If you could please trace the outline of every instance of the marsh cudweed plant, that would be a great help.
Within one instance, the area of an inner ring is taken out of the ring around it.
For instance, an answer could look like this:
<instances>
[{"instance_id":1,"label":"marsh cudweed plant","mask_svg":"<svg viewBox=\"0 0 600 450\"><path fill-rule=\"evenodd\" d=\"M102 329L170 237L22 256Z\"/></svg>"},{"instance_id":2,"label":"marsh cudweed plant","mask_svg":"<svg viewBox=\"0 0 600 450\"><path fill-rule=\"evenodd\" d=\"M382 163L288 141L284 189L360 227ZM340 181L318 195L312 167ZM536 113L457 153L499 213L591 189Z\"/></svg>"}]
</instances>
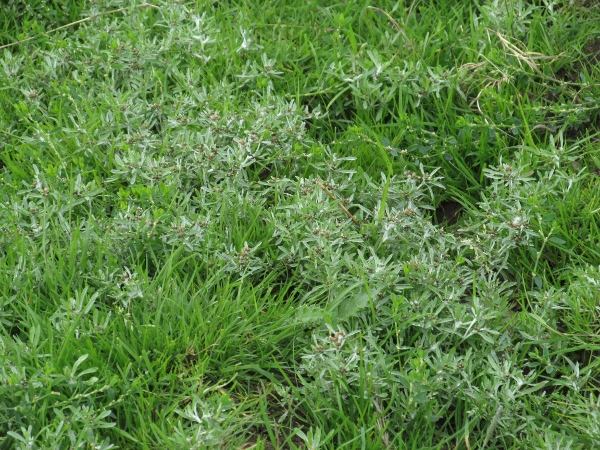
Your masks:
<instances>
[{"instance_id":1,"label":"marsh cudweed plant","mask_svg":"<svg viewBox=\"0 0 600 450\"><path fill-rule=\"evenodd\" d=\"M378 24L374 40L342 48L353 21L340 13L327 33L328 51L313 55L322 65L314 80L303 72L312 50L297 61L291 58L302 49L271 46L261 33L273 28L284 37L292 28L250 20L241 12L219 22L222 6L163 1L151 15L133 7L123 18L98 16L95 28L59 33L27 58L10 48L0 53L0 84L15 95L11 121L0 115L2 154L21 154L20 163L0 167L0 324L9 331L0 337L0 428L17 448L112 448L107 429L139 425L132 404L148 405L148 416L162 427L157 435L179 448L225 447L273 412L249 413L226 394L194 385L246 371L244 381L228 381L217 389L243 392L254 406L257 378L271 369L267 399L283 411L273 422L282 430L302 425L295 433L309 445L327 445L343 418L360 436L395 436L430 429L478 434L488 443L521 442L523 435L539 437L538 448L569 448L573 441L559 428L546 430L532 417L551 414L558 404L569 406L560 423L598 441L598 397L591 387L596 373L589 354L579 351L580 339L598 334L598 265L581 267L553 286L541 278L557 258L545 248L562 249L558 204L582 181L576 146L567 145L561 131L536 147L521 145L523 123L512 110L493 114L481 105L488 96L503 104L500 91L535 69L524 60L506 57L506 42L491 41L486 29L520 36L529 30L542 7L519 2L509 11L499 1L488 1L468 20L479 34L473 54L486 58L459 68L444 66L441 49L435 63L409 56L420 53L404 34ZM434 224L432 215L454 177L471 182L475 172L459 168L466 154L483 173L474 200L454 229ZM549 130L586 123L595 108L593 93L586 104L558 104L531 109ZM479 109L477 115L456 116L456 124L424 122L420 111L446 118L453 95ZM397 135L384 138L368 126L386 120ZM92 2L89 15L123 5L121 1ZM290 88L288 74L297 68L309 86ZM330 122L346 127L338 133L320 133ZM349 110L365 123L348 125ZM427 41L440 50L440 32ZM444 58L464 44L456 40ZM285 319L272 314L280 310L291 311ZM544 2L554 21L553 2Z\"/></svg>"},{"instance_id":2,"label":"marsh cudweed plant","mask_svg":"<svg viewBox=\"0 0 600 450\"><path fill-rule=\"evenodd\" d=\"M179 448L200 449L212 446L222 445L226 440L230 431L227 427L232 425L229 422L228 412L234 407L234 402L226 396L220 396L216 394L205 400L196 397L192 398L184 409L177 409L176 413L180 418L177 425L174 430L174 435L169 439Z\"/></svg>"},{"instance_id":3,"label":"marsh cudweed plant","mask_svg":"<svg viewBox=\"0 0 600 450\"><path fill-rule=\"evenodd\" d=\"M369 332L376 345L371 348L359 339L353 340L354 346L344 351L334 345L336 334L331 328L327 334L316 333L311 351L304 354L302 367L312 376L306 378L308 392L318 404L341 393L332 391L333 386L343 386L344 396L363 398L356 367L369 363L372 348L387 347L397 349L384 360L380 360L377 391L391 399L395 383L400 383L401 393L393 399L404 422L424 411L433 422L446 415L446 408L457 395L473 407L469 412L473 420L492 421L499 409L497 401L501 401L502 415L495 420L489 439L496 428L517 430L518 417L523 414L524 396L541 389L548 383L512 361L514 352L525 345L520 335L500 331L510 311L503 298L515 291L515 284L510 281L508 261L514 251L540 248L545 230L540 229L536 218L570 187L572 181L559 165L546 165L534 175L524 153L517 152L510 164L500 159L498 166L485 171L490 183L483 193L477 220L466 222L458 234L446 232L431 223L425 215L433 200L433 188L441 188L442 178L422 172L407 172L402 176L391 180L384 217L376 243L369 252L346 248L345 253L355 251L357 260L341 259L338 263L337 280L349 279L348 273L366 281L373 296L354 312L360 319L357 328L351 328L347 335ZM556 367L565 367L565 362L549 355L541 344L540 362L551 376ZM369 199L364 193L354 192L357 203L363 203L358 215L363 219L375 216L380 204L368 209ZM466 346L486 349L491 355L486 359L474 358L471 351L456 351ZM562 150L553 147L546 150L544 159L549 162L558 157ZM418 358L405 360L407 342L420 353ZM578 375L569 375L574 389L586 384ZM553 311L551 294L539 303L547 311ZM483 377L476 387L468 379L476 373ZM534 339L547 337L547 330L538 325L539 332ZM544 321L552 321L552 314L539 312ZM371 396L373 411L377 410L380 401ZM562 293L556 298L571 299L577 297ZM370 180L371 192L377 192L377 185ZM577 365L570 363L570 367L577 373Z\"/></svg>"}]
</instances>

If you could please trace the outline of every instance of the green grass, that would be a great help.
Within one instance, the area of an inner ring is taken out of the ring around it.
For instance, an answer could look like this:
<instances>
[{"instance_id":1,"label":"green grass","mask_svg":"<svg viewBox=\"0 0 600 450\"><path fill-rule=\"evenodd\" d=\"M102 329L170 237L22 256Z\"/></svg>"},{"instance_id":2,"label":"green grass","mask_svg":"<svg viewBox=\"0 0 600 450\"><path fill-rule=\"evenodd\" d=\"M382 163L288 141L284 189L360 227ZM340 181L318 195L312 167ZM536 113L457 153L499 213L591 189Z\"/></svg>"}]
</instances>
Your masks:
<instances>
[{"instance_id":1,"label":"green grass","mask_svg":"<svg viewBox=\"0 0 600 450\"><path fill-rule=\"evenodd\" d=\"M154 1L153 7L117 0L8 2L0 10L1 46L30 37L35 39L0 50L0 449L52 448L459 449L590 449L600 443L600 143L600 39L597 28L600 12L595 3L521 0L380 2L268 1ZM92 19L54 32L44 32L96 14Z\"/></svg>"}]
</instances>

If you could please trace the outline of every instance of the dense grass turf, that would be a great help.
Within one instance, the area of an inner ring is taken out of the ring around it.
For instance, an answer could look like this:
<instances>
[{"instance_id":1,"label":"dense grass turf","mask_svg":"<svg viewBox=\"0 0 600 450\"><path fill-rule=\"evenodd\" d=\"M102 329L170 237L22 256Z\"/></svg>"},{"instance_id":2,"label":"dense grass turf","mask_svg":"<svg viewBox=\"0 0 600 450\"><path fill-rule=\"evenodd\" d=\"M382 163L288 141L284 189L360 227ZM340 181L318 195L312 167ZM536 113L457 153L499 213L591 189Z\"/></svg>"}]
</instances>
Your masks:
<instances>
[{"instance_id":1,"label":"dense grass turf","mask_svg":"<svg viewBox=\"0 0 600 450\"><path fill-rule=\"evenodd\" d=\"M6 2L0 8L1 46L31 37L35 39L0 50L0 448L108 448L547 449L591 449L600 443L600 268L599 9L595 2L543 0L417 1L155 1L151 6L115 0ZM91 19L53 32L44 32L86 18Z\"/></svg>"}]
</instances>

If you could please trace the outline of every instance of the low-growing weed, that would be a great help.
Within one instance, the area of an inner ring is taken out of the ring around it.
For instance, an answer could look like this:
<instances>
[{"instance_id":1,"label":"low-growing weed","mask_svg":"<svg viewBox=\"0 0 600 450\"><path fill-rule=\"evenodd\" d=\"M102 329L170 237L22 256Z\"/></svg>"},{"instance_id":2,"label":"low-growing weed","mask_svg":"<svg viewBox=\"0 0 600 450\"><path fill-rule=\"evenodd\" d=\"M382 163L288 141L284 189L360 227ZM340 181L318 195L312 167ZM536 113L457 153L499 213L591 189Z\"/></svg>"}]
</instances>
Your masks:
<instances>
[{"instance_id":1,"label":"low-growing weed","mask_svg":"<svg viewBox=\"0 0 600 450\"><path fill-rule=\"evenodd\" d=\"M56 5L7 3L0 20L18 11L18 19L6 21L9 40L35 38L0 51L0 448L320 448L351 449L592 448L600 441L598 380L600 259L598 248L598 69L589 60L598 10L570 2L383 2L375 7L364 1L332 5L321 2L158 1L151 5L105 0ZM91 18L48 34L41 33L81 18Z\"/></svg>"}]
</instances>

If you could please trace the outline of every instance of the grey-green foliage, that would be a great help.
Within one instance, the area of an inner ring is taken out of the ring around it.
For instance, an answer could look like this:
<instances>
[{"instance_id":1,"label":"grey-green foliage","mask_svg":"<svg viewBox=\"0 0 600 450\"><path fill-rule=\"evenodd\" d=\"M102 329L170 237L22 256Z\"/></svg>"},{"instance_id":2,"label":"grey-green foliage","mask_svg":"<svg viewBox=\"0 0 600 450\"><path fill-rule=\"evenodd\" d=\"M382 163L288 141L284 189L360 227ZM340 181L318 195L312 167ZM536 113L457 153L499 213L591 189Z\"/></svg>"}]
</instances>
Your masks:
<instances>
[{"instance_id":1,"label":"grey-green foliage","mask_svg":"<svg viewBox=\"0 0 600 450\"><path fill-rule=\"evenodd\" d=\"M416 203L411 203L409 192L427 194L422 176L406 174L403 182L410 186L405 196L388 196L389 207L379 244L389 256L384 262L376 254L362 255L351 265L374 293L349 331L330 329L316 334L312 350L303 356L307 377L307 400L324 404L349 396L373 402L372 410L382 412L381 397L394 402L393 426L408 425L418 412L429 411L428 420L437 422L459 401L465 403L471 423L484 423L492 418L499 405L504 407L497 426L501 435L518 439L519 432L532 425L519 419L527 415L532 394L550 386L565 386L564 380L545 377L543 371L553 376L552 366L565 367L565 355L548 356L544 367L537 362L539 352L547 354L559 351L563 346L560 340L552 340L543 324L548 323L555 327L558 316L548 297L537 303L545 307L535 311L541 322L528 324L531 335L524 334L519 322L527 317L512 313L507 299L514 291L514 283L508 282L509 256L520 247L536 252L541 246L541 212L551 210L553 202L568 189L573 180L551 166L534 174L522 161L530 157L522 151L510 164L500 161L498 166L486 172L492 181L483 195L478 219L460 231L459 235L445 232L424 219ZM565 291L550 294L567 302L579 297ZM574 389L579 389L590 380L575 374ZM590 288L598 282L597 276L586 276L584 284ZM545 156L558 158L563 149L552 147ZM536 357L527 363L521 359L521 351ZM551 403L542 396L537 401L551 408ZM567 366L578 372L578 366L570 361ZM374 349L389 349L386 356ZM374 390L367 395L364 391L366 385ZM544 335L547 343L537 343ZM348 295L344 301L353 302Z\"/></svg>"},{"instance_id":2,"label":"grey-green foliage","mask_svg":"<svg viewBox=\"0 0 600 450\"><path fill-rule=\"evenodd\" d=\"M169 340L185 329L188 304L203 301L198 320L221 320L202 315L227 292L251 285L267 297L273 293L260 283L292 279L295 294L279 298L294 311L268 330L289 329L278 342L262 336L245 366L255 371L252 389L266 379L261 362L273 370L280 341L293 344L280 375L268 378L283 410L277 424L293 427L300 407L316 431L297 433L305 441L331 441L340 416L347 418L340 439L357 431L347 424L372 414L379 430L358 430L398 446L404 433L438 425L447 433L468 433L509 448L524 440L541 448L598 441L598 398L591 387L598 365L576 353L582 336L596 334L598 268L581 266L569 286L544 284L542 253L548 243L563 245L555 225L559 202L585 175L568 169L577 148L564 142L560 133L545 146L501 149L485 169L479 197L456 229L445 229L430 219L465 142L480 139L463 130L519 128L513 117L491 123L462 118L456 122L467 137L429 130L412 115L402 114L397 120L406 126L384 151L404 164L404 170L377 174L354 167L355 157L331 141L317 142L307 125L318 127L340 112L330 98L328 111L301 105L282 90L284 72L274 53L242 17L227 41L210 8L163 2L157 11L132 9L127 19L99 18L96 26L58 35L51 49L38 51L34 64L15 50L5 50L0 57L0 83L16 95L10 106L16 120L0 119L8 136L19 136L10 145L28 156L4 168L0 193L0 244L2 292L0 322L10 332L0 336L0 429L10 437L0 443L28 448L110 448L128 429L135 411L127 408L151 389L143 383L155 376L148 352L123 351L135 366L113 368L93 351L98 342L108 342L112 351L118 339L143 340L142 327L155 328L164 308L171 321L165 327ZM472 73L411 61L404 62L369 48L344 54L323 69L323 83L343 93L340 102L381 120L401 91L412 108L428 107L451 91L466 99ZM217 349L203 389L174 387L165 414L170 427L157 434L164 444L191 449L230 444L249 419L230 396L220 391L214 372L225 371ZM512 23L488 1L478 17L506 32ZM354 125L347 134L380 158L381 144L366 138L368 126ZM169 359L160 382L173 386L188 373ZM539 417L552 414L552 425L563 419L562 428L547 426ZM489 61L477 68L487 76L497 68ZM510 61L511 76L530 70ZM205 287L213 279L225 280L219 289ZM555 404L569 400L566 412L556 412ZM177 283L188 286L175 302ZM122 2L103 2L104 7L120 7ZM69 339L81 345L72 351Z\"/></svg>"}]
</instances>

